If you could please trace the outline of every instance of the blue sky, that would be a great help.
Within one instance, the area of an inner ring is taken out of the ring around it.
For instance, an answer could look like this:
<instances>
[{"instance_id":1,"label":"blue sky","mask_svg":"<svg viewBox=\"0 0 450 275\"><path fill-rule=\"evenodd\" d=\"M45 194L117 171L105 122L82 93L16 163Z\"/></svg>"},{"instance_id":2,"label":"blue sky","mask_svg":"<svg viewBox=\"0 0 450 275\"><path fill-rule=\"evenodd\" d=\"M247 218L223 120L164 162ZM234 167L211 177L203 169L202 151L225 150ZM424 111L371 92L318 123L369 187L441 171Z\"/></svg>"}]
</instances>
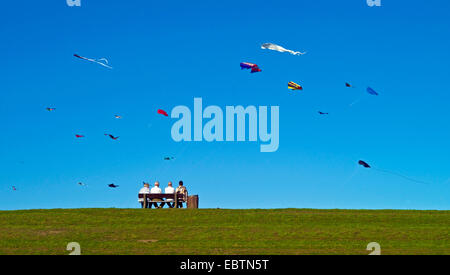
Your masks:
<instances>
[{"instance_id":1,"label":"blue sky","mask_svg":"<svg viewBox=\"0 0 450 275\"><path fill-rule=\"evenodd\" d=\"M368 7L364 0L338 1L150 1L82 1L82 7L68 7L65 0L49 1L5 1L0 10L0 50L2 54L0 73L0 209L104 207L138 207L136 194L143 181L184 181L190 193L200 195L200 208L343 208L450 209L450 116L449 112L450 26L448 1L382 1L382 7ZM177 105L187 105L193 110L193 97L203 97L203 105L280 106L280 146L276 153L261 153L257 142L205 142L175 143L170 136L170 129L175 120L156 114L158 107L169 111ZM431 184L418 184L399 177L357 166L358 159L363 159L375 167L396 172ZM308 52L303 57L259 49L264 42L276 43L290 49ZM114 70L73 58L74 53L93 58L107 57ZM255 74L240 70L239 63L244 61L257 63L263 71ZM286 88L288 80L304 85L303 92L293 93ZM364 93L368 85L381 94L377 97ZM120 136L118 141L107 139L104 132ZM169 154L177 158L172 162L162 161ZM83 140L74 139L76 133L87 135ZM318 116L317 110L329 112L329 116ZM108 189L110 183L121 185L118 189ZM345 88L345 82L351 82L356 88ZM50 106L58 109L50 113L44 109ZM114 119L115 113L124 116L121 120ZM88 187L78 187L77 182L84 182Z\"/></svg>"}]
</instances>

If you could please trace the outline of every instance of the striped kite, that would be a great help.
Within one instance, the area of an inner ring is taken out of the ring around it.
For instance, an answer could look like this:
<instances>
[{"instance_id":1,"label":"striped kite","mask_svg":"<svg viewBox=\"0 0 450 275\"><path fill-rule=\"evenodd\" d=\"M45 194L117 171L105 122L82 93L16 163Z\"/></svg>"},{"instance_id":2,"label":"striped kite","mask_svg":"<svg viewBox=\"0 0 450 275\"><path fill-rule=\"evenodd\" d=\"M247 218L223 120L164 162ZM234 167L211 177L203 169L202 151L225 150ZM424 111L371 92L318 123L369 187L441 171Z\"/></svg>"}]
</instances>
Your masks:
<instances>
[{"instance_id":1,"label":"striped kite","mask_svg":"<svg viewBox=\"0 0 450 275\"><path fill-rule=\"evenodd\" d=\"M303 87L291 81L289 82L288 83L288 89L295 90L303 90Z\"/></svg>"}]
</instances>

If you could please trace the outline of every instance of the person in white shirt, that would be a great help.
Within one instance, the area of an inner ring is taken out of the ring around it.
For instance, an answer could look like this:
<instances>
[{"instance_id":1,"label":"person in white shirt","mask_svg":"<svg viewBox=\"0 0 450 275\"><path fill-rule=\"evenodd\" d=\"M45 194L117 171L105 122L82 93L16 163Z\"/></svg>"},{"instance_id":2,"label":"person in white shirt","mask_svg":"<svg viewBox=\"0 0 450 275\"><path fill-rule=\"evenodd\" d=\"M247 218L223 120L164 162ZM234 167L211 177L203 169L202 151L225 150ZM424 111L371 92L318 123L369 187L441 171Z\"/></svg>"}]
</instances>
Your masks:
<instances>
[{"instance_id":1,"label":"person in white shirt","mask_svg":"<svg viewBox=\"0 0 450 275\"><path fill-rule=\"evenodd\" d=\"M153 188L151 188L150 193L153 194L161 194L162 192L161 188L159 187L159 183L160 182L156 181ZM158 206L156 202L164 201L161 199L152 199L152 203L155 207L156 208L162 208L165 204L165 202L161 202L160 206Z\"/></svg>"},{"instance_id":2,"label":"person in white shirt","mask_svg":"<svg viewBox=\"0 0 450 275\"><path fill-rule=\"evenodd\" d=\"M175 193L175 189L172 186L172 181L171 183L169 180L168 185L165 189L165 193L168 194L173 194ZM175 207L174 206L174 200L172 199L166 199L167 205L171 208Z\"/></svg>"},{"instance_id":3,"label":"person in white shirt","mask_svg":"<svg viewBox=\"0 0 450 275\"><path fill-rule=\"evenodd\" d=\"M139 194L150 194L150 190L149 185L148 183L144 183L144 186L139 190ZM139 198L138 200L141 204L142 208L148 208L150 207L150 203L148 199L147 200L145 203L143 198Z\"/></svg>"}]
</instances>

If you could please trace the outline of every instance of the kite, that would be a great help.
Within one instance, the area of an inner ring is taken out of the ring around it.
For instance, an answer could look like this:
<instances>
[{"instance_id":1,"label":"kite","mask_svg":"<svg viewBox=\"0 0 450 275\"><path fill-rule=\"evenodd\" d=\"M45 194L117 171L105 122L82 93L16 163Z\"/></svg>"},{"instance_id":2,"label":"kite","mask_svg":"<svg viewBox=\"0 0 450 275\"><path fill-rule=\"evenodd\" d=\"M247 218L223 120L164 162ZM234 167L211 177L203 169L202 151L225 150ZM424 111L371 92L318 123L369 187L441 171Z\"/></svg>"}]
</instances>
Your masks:
<instances>
[{"instance_id":1,"label":"kite","mask_svg":"<svg viewBox=\"0 0 450 275\"><path fill-rule=\"evenodd\" d=\"M123 117L119 115L118 115L113 116L117 119L121 119Z\"/></svg>"},{"instance_id":2,"label":"kite","mask_svg":"<svg viewBox=\"0 0 450 275\"><path fill-rule=\"evenodd\" d=\"M78 185L83 186L87 186L87 185L81 182L78 182Z\"/></svg>"},{"instance_id":3,"label":"kite","mask_svg":"<svg viewBox=\"0 0 450 275\"><path fill-rule=\"evenodd\" d=\"M13 191L16 191L17 190L15 186L12 186Z\"/></svg>"},{"instance_id":4,"label":"kite","mask_svg":"<svg viewBox=\"0 0 450 275\"><path fill-rule=\"evenodd\" d=\"M359 159L358 164L364 166L366 168L371 168L371 166L367 163L364 161L360 160Z\"/></svg>"},{"instance_id":5,"label":"kite","mask_svg":"<svg viewBox=\"0 0 450 275\"><path fill-rule=\"evenodd\" d=\"M52 108L48 107L45 109L50 112L56 110L56 108Z\"/></svg>"},{"instance_id":6,"label":"kite","mask_svg":"<svg viewBox=\"0 0 450 275\"><path fill-rule=\"evenodd\" d=\"M77 134L74 136L77 138L83 138L86 136Z\"/></svg>"},{"instance_id":7,"label":"kite","mask_svg":"<svg viewBox=\"0 0 450 275\"><path fill-rule=\"evenodd\" d=\"M367 90L367 91L369 94L378 96L378 93L374 90L372 88L368 87Z\"/></svg>"},{"instance_id":8,"label":"kite","mask_svg":"<svg viewBox=\"0 0 450 275\"><path fill-rule=\"evenodd\" d=\"M109 134L104 134L105 136L109 136L111 139L116 140L120 137L114 137L113 135Z\"/></svg>"},{"instance_id":9,"label":"kite","mask_svg":"<svg viewBox=\"0 0 450 275\"><path fill-rule=\"evenodd\" d=\"M321 115L327 115L330 113L326 113L324 112L319 111L317 112Z\"/></svg>"},{"instance_id":10,"label":"kite","mask_svg":"<svg viewBox=\"0 0 450 275\"><path fill-rule=\"evenodd\" d=\"M259 72L263 71L258 67L258 65L251 63L245 62L241 62L243 63L240 63L241 70L246 69L251 69L251 73Z\"/></svg>"},{"instance_id":11,"label":"kite","mask_svg":"<svg viewBox=\"0 0 450 275\"><path fill-rule=\"evenodd\" d=\"M288 83L288 89L295 90L303 90L303 87L302 86L295 83L291 81L289 82Z\"/></svg>"},{"instance_id":12,"label":"kite","mask_svg":"<svg viewBox=\"0 0 450 275\"><path fill-rule=\"evenodd\" d=\"M270 43L265 43L263 44L262 44L261 48L264 49L274 50L280 52L286 52L290 53L294 55L303 55L307 52L301 53L303 52L294 51L286 49L278 45Z\"/></svg>"},{"instance_id":13,"label":"kite","mask_svg":"<svg viewBox=\"0 0 450 275\"><path fill-rule=\"evenodd\" d=\"M104 58L96 59L92 59L80 56L78 54L74 54L75 57L85 60L95 63L96 63L110 69L112 69L112 67L108 65L108 60ZM101 62L102 61L104 62Z\"/></svg>"},{"instance_id":14,"label":"kite","mask_svg":"<svg viewBox=\"0 0 450 275\"><path fill-rule=\"evenodd\" d=\"M107 186L111 188L115 188L119 187L119 185L111 184L110 184Z\"/></svg>"},{"instance_id":15,"label":"kite","mask_svg":"<svg viewBox=\"0 0 450 275\"><path fill-rule=\"evenodd\" d=\"M386 173L397 176L401 177L409 181L415 182L417 183L428 184L430 184L426 182L413 179L398 173L386 170L379 169L371 167L367 162L360 160L359 159L358 163L366 168L370 168L381 172Z\"/></svg>"},{"instance_id":16,"label":"kite","mask_svg":"<svg viewBox=\"0 0 450 275\"><path fill-rule=\"evenodd\" d=\"M347 87L354 87L352 85L346 82L345 85Z\"/></svg>"},{"instance_id":17,"label":"kite","mask_svg":"<svg viewBox=\"0 0 450 275\"><path fill-rule=\"evenodd\" d=\"M164 157L164 160L172 160L175 158L173 157Z\"/></svg>"},{"instance_id":18,"label":"kite","mask_svg":"<svg viewBox=\"0 0 450 275\"><path fill-rule=\"evenodd\" d=\"M159 114L161 114L165 116L168 116L167 112L161 109L158 109L157 112Z\"/></svg>"}]
</instances>

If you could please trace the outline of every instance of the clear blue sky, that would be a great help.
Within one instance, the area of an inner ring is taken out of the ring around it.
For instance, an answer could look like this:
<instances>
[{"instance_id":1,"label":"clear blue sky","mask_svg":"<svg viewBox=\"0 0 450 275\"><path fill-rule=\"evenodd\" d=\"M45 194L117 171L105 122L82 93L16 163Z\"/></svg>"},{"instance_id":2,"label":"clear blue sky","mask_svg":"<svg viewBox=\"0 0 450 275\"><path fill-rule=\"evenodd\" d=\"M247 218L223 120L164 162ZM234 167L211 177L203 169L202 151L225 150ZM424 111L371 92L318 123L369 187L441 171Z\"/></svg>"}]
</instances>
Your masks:
<instances>
[{"instance_id":1,"label":"clear blue sky","mask_svg":"<svg viewBox=\"0 0 450 275\"><path fill-rule=\"evenodd\" d=\"M353 208L450 209L450 117L449 110L450 34L449 1L382 1L383 7L368 7L364 0L334 1L130 1L82 0L82 7L68 7L65 0L51 1L2 1L0 11L0 50L2 54L0 70L0 209L104 207L138 207L136 195L143 181L166 183L183 179L191 194L199 194L201 208ZM175 143L171 138L170 129L175 120L156 114L158 107L169 111L178 104L193 107L193 97L203 97L203 105L276 105L280 106L280 147L276 153L261 153L256 142ZM356 165L360 158L378 168L394 171L432 184L420 184ZM259 49L263 42L276 43L290 49L309 52L303 57ZM73 58L74 53L93 58L107 57L114 70ZM255 74L240 70L239 63L244 61L257 63L263 71ZM304 85L303 92L293 93L286 88L288 80ZM381 94L377 97L364 93L368 85ZM105 137L104 132L120 136L118 142ZM173 162L163 162L163 156L176 156ZM357 88L345 89L345 82L351 82ZM317 110L329 112L330 116L318 116ZM75 139L76 132L87 136L82 140ZM118 189L107 188L110 183L121 185ZM44 109L50 106L58 109L50 113ZM123 120L113 119L115 114L123 115ZM89 186L85 188L76 184L81 181Z\"/></svg>"}]
</instances>

